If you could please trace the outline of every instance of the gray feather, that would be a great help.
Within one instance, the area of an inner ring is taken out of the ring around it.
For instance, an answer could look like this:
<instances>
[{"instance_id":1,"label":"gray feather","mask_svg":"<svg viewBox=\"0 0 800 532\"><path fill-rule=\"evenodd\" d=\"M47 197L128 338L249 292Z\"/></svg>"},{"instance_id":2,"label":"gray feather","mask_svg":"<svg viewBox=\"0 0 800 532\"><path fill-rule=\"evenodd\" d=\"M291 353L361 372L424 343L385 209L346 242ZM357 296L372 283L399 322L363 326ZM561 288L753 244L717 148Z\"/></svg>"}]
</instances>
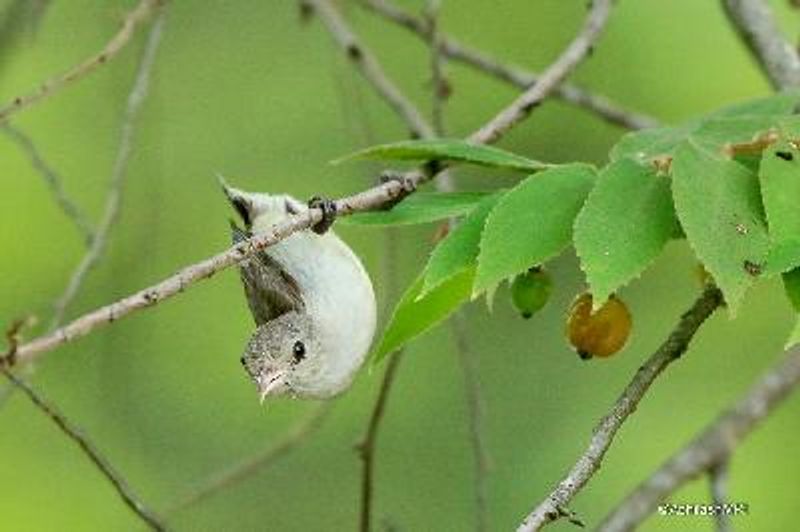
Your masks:
<instances>
[{"instance_id":1,"label":"gray feather","mask_svg":"<svg viewBox=\"0 0 800 532\"><path fill-rule=\"evenodd\" d=\"M240 273L249 307L257 325L266 323L287 312L294 311L301 312L305 310L305 304L297 281L279 262L264 251L261 251L240 263ZM242 230L231 221L232 239L234 244L238 243L249 238L250 234Z\"/></svg>"}]
</instances>

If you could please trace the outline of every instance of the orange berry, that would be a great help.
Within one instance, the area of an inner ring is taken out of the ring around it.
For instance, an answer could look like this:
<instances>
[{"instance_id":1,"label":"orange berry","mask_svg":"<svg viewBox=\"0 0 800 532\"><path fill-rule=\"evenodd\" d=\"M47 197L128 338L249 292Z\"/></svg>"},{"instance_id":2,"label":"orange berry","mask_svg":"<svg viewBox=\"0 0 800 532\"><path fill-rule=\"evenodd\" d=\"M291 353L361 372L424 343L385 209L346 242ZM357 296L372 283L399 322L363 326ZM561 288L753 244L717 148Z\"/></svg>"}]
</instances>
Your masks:
<instances>
[{"instance_id":1,"label":"orange berry","mask_svg":"<svg viewBox=\"0 0 800 532\"><path fill-rule=\"evenodd\" d=\"M605 304L592 314L593 299L591 294L587 292L578 296L573 303L568 316L566 334L569 341L582 359L588 359L594 357L606 358L619 351L625 344L629 336L632 325L632 318L624 302L615 296L611 296Z\"/></svg>"}]
</instances>

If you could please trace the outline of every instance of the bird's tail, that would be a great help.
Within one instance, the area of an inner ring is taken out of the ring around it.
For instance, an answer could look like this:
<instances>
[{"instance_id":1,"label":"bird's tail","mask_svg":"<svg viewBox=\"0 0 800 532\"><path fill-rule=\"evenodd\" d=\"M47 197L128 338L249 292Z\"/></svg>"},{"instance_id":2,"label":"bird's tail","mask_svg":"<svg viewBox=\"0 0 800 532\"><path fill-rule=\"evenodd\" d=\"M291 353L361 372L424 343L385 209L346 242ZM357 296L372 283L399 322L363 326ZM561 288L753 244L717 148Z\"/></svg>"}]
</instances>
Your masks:
<instances>
[{"instance_id":1,"label":"bird's tail","mask_svg":"<svg viewBox=\"0 0 800 532\"><path fill-rule=\"evenodd\" d=\"M218 174L218 179L225 195L244 223L247 232L254 230L253 226L257 224L255 219L259 219L259 225L275 223L291 214L295 214L306 207L289 196L247 192L230 186L222 176Z\"/></svg>"}]
</instances>

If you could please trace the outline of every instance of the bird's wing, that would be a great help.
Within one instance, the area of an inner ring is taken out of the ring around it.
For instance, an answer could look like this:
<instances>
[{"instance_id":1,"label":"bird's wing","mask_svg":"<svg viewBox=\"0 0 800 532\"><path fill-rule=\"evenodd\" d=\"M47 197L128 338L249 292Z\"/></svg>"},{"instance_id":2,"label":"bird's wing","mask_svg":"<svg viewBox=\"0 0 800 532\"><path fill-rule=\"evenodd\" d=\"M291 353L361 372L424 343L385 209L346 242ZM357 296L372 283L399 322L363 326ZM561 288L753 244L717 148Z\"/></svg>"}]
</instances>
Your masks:
<instances>
[{"instance_id":1,"label":"bird's wing","mask_svg":"<svg viewBox=\"0 0 800 532\"><path fill-rule=\"evenodd\" d=\"M250 258L240 262L240 274L250 309L257 325L261 325L287 312L304 310L305 304L297 281L278 261L263 251L259 251ZM234 244L247 239L251 236L231 222L232 236Z\"/></svg>"}]
</instances>

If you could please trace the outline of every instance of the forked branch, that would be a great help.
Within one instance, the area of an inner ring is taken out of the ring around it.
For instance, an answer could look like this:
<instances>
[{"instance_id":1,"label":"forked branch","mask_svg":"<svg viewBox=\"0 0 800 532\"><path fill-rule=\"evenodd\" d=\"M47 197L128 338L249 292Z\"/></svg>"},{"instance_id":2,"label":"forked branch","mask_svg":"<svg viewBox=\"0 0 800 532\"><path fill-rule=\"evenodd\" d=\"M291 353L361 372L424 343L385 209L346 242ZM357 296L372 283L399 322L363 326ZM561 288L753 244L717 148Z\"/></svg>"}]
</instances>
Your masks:
<instances>
[{"instance_id":1,"label":"forked branch","mask_svg":"<svg viewBox=\"0 0 800 532\"><path fill-rule=\"evenodd\" d=\"M568 473L551 493L529 514L518 528L518 532L533 532L562 517L568 517L572 515L567 509L567 505L578 492L586 485L599 468L618 431L636 408L655 380L667 366L676 360L686 351L691 340L700 327L722 303L722 293L715 287L709 286L682 317L667 339L639 369L607 414L596 425L587 448Z\"/></svg>"},{"instance_id":2,"label":"forked branch","mask_svg":"<svg viewBox=\"0 0 800 532\"><path fill-rule=\"evenodd\" d=\"M797 346L781 361L756 382L744 396L711 424L689 444L675 454L610 512L599 528L602 532L615 532L632 530L656 509L657 505L690 480L712 469L726 460L742 441L800 384L800 346Z\"/></svg>"}]
</instances>

